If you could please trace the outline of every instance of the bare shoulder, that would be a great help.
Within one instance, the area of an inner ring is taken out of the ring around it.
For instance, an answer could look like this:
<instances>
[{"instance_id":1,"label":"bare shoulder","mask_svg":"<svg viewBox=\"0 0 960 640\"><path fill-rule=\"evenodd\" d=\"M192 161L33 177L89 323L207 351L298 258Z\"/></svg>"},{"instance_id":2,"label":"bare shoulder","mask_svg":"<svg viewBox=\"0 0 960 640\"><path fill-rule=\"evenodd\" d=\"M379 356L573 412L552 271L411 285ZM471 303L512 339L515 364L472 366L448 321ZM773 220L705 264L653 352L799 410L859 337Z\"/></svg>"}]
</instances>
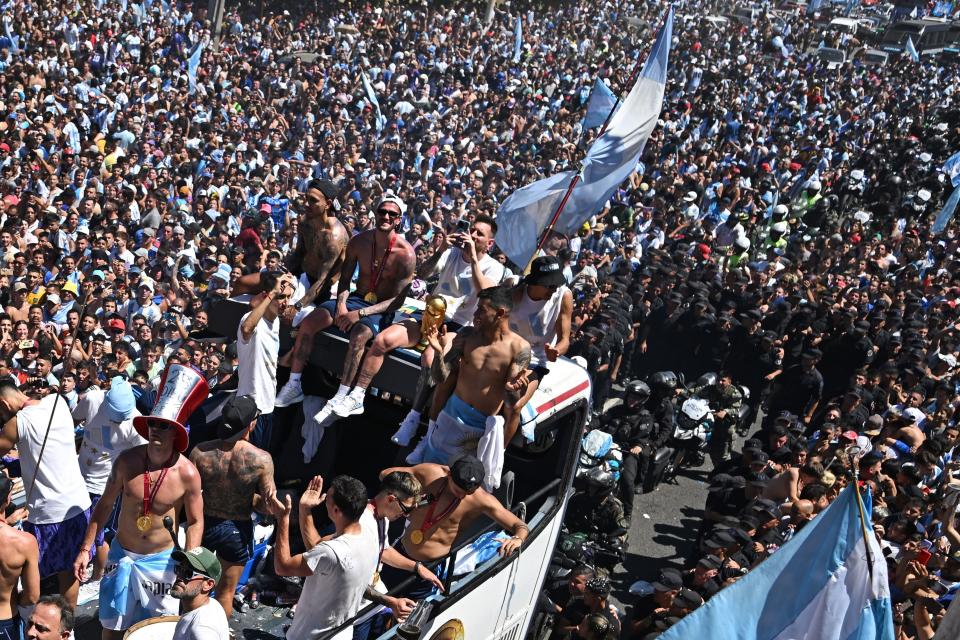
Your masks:
<instances>
[{"instance_id":1,"label":"bare shoulder","mask_svg":"<svg viewBox=\"0 0 960 640\"><path fill-rule=\"evenodd\" d=\"M199 481L199 473L193 462L184 455L180 455L174 466L182 479L187 480L194 480Z\"/></svg>"},{"instance_id":2,"label":"bare shoulder","mask_svg":"<svg viewBox=\"0 0 960 640\"><path fill-rule=\"evenodd\" d=\"M125 471L130 469L143 467L142 462L145 457L146 445L138 445L122 452L115 460L115 466L118 470ZM143 471L141 469L138 473Z\"/></svg>"},{"instance_id":3,"label":"bare shoulder","mask_svg":"<svg viewBox=\"0 0 960 640\"><path fill-rule=\"evenodd\" d=\"M433 463L421 463L412 467L413 474L425 485L437 479L446 475L449 469L447 466Z\"/></svg>"},{"instance_id":4,"label":"bare shoulder","mask_svg":"<svg viewBox=\"0 0 960 640\"><path fill-rule=\"evenodd\" d=\"M327 224L327 229L338 242L342 242L345 246L350 239L348 231L341 221L335 217L329 216Z\"/></svg>"}]
</instances>

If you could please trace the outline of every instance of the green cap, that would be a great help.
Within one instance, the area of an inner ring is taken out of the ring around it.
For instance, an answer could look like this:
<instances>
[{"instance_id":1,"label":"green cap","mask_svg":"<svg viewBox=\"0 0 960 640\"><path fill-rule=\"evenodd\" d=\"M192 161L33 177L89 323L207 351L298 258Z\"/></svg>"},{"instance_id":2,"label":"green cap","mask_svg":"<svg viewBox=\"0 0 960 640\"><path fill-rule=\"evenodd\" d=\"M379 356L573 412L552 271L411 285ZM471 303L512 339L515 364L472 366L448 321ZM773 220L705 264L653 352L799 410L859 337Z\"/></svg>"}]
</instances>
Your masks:
<instances>
[{"instance_id":1,"label":"green cap","mask_svg":"<svg viewBox=\"0 0 960 640\"><path fill-rule=\"evenodd\" d=\"M197 572L207 576L218 582L222 574L222 568L220 562L214 553L202 546L198 546L188 551L177 550L172 553L172 557L176 562L188 564Z\"/></svg>"}]
</instances>

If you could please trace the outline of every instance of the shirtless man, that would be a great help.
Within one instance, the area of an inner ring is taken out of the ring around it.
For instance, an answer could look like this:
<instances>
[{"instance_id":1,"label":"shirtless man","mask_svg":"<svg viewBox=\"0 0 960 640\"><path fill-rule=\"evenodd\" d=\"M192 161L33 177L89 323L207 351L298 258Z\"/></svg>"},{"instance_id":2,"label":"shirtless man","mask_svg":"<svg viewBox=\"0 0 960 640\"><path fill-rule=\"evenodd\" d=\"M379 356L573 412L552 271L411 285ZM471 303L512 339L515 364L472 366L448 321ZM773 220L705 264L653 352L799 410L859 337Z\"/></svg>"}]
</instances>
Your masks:
<instances>
[{"instance_id":1,"label":"shirtless man","mask_svg":"<svg viewBox=\"0 0 960 640\"><path fill-rule=\"evenodd\" d=\"M299 276L299 285L292 304L284 312L283 316L297 324L297 319L302 319L310 313L313 301L317 299L326 300L334 284L340 276L349 236L345 226L331 213L340 209L336 199L341 188L331 181L315 179L309 182L305 196L305 215L300 223L297 246L288 256L286 265L290 272ZM257 292L260 273L240 277L234 285L234 294Z\"/></svg>"},{"instance_id":2,"label":"shirtless man","mask_svg":"<svg viewBox=\"0 0 960 640\"><path fill-rule=\"evenodd\" d=\"M513 290L514 311L511 315L510 328L530 343L532 356L530 366L529 381L523 394L517 401L504 407L505 426L504 441L508 445L519 427L522 409L530 400L548 371L548 364L566 353L570 345L572 315L574 306L572 293L566 285L560 260L552 255L534 259L529 273Z\"/></svg>"},{"instance_id":3,"label":"shirtless man","mask_svg":"<svg viewBox=\"0 0 960 640\"><path fill-rule=\"evenodd\" d=\"M334 407L351 393L362 398L366 389L350 389L358 370L367 342L392 322L393 313L403 302L403 294L413 277L416 260L412 246L395 230L407 206L397 196L386 195L376 209L376 226L353 237L348 244L339 282L337 298L323 303L301 323L292 353L290 378L278 394L275 406L285 407L303 400L300 378L312 351L316 334L334 324L350 338L339 389L314 418L321 423L330 416ZM358 266L359 274L355 291L350 293L350 281Z\"/></svg>"},{"instance_id":4,"label":"shirtless man","mask_svg":"<svg viewBox=\"0 0 960 640\"><path fill-rule=\"evenodd\" d=\"M479 292L472 328L466 328L458 333L445 357L435 357L437 387L434 396L431 421L427 433L406 460L411 463L431 462L445 464L465 454L478 455L487 471L482 484L491 490L499 486L505 446L503 420L497 414L505 403L509 404L525 394L527 371L531 356L529 343L510 329L511 310L514 306L510 286L495 286ZM443 352L436 330L427 335L430 345L438 354Z\"/></svg>"},{"instance_id":5,"label":"shirtless man","mask_svg":"<svg viewBox=\"0 0 960 640\"><path fill-rule=\"evenodd\" d=\"M162 521L166 516L172 517L176 531L178 514L183 507L186 515L186 550L200 545L203 531L203 503L199 473L193 463L182 455L188 445L188 433L183 425L196 405L195 396L207 396L206 384L198 385L186 400L176 392L186 386L179 377L191 375L185 367L174 365L168 371L166 380L152 415L135 417L133 426L148 443L124 451L116 459L102 496L95 509L74 566L77 576L83 576L93 542L112 512L117 496L121 497L117 531L109 552L107 572L101 582L99 614L105 640L122 638L125 630L135 623L150 617L178 613L179 603L168 593L175 579L175 563L171 557L173 542ZM142 585L153 585L149 590ZM172 414L176 420L165 417Z\"/></svg>"},{"instance_id":6,"label":"shirtless man","mask_svg":"<svg viewBox=\"0 0 960 640\"><path fill-rule=\"evenodd\" d=\"M815 461L800 467L791 467L772 478L764 489L762 497L781 503L789 501L793 505L797 505L800 500L800 494L805 486L819 481L824 471L821 465Z\"/></svg>"},{"instance_id":7,"label":"shirtless man","mask_svg":"<svg viewBox=\"0 0 960 640\"><path fill-rule=\"evenodd\" d=\"M488 255L488 250L493 246L497 225L488 215L478 215L468 232L453 233L449 240L444 236L432 257L423 262L417 270L418 276L425 280L439 272L439 278L432 292L445 300L447 327L456 330L471 323L476 306L478 293L485 288L498 284L507 273L505 267L498 261ZM388 352L402 347L413 348L421 339L421 320L409 319L403 322L394 324L380 332L374 339L363 360L355 388L366 390L382 366ZM341 417L363 413L363 395L352 395L332 410ZM419 388L414 404L414 409L403 422L415 430L420 421L420 408L426 401L426 389ZM421 358L421 375L420 387L425 387L433 354L433 350L425 350ZM413 435L412 431L402 444L406 445Z\"/></svg>"},{"instance_id":8,"label":"shirtless man","mask_svg":"<svg viewBox=\"0 0 960 640\"><path fill-rule=\"evenodd\" d=\"M283 508L275 496L276 490L273 478L274 468L271 456L249 442L250 434L257 422L258 412L255 400L250 395L234 396L223 408L217 434L219 439L198 444L191 453L190 458L200 475L204 489L204 528L202 546L216 553L224 572L218 584L216 598L229 618L237 585L247 562L253 557L254 540L251 513L257 503L271 509Z\"/></svg>"},{"instance_id":9,"label":"shirtless man","mask_svg":"<svg viewBox=\"0 0 960 640\"><path fill-rule=\"evenodd\" d=\"M0 517L0 546L4 551L0 556L0 640L20 640L21 619L18 613L18 607L26 609L37 603L40 594L39 553L36 539L28 533L16 530ZM10 495L13 483L7 476L0 476L0 508L4 513L10 502ZM22 591L16 592L18 580L22 581Z\"/></svg>"},{"instance_id":10,"label":"shirtless man","mask_svg":"<svg viewBox=\"0 0 960 640\"><path fill-rule=\"evenodd\" d=\"M499 551L502 556L509 556L521 547L529 532L526 524L503 506L497 499L481 487L485 470L482 463L474 456L467 455L458 459L450 466L426 463L408 467L389 468L381 472L381 479L395 472L410 472L420 481L428 501L414 509L408 516L408 525L400 542L393 549L415 561L428 563L442 558L449 553L462 528L466 528L474 519L486 515L513 536L502 543ZM416 600L425 597L434 586L432 581L423 579L417 575L418 579L403 595ZM397 584L394 580L407 578L408 574L388 575L389 570L385 568L384 578L388 583Z\"/></svg>"}]
</instances>

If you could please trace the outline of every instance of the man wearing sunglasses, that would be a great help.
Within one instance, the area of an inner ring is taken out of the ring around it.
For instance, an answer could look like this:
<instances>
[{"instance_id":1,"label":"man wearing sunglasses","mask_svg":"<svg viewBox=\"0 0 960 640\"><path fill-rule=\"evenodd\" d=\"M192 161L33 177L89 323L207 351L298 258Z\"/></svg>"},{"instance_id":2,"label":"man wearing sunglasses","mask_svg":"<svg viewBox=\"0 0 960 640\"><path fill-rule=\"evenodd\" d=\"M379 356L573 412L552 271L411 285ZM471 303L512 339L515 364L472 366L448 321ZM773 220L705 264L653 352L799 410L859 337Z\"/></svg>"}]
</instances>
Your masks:
<instances>
[{"instance_id":1,"label":"man wearing sunglasses","mask_svg":"<svg viewBox=\"0 0 960 640\"><path fill-rule=\"evenodd\" d=\"M201 546L185 552L178 550L171 555L176 564L175 571L175 581L170 590L170 595L181 601L181 617L174 630L172 640L228 640L230 636L227 616L218 601L210 597L211 593L220 581L222 573L220 561L213 552Z\"/></svg>"},{"instance_id":2,"label":"man wearing sunglasses","mask_svg":"<svg viewBox=\"0 0 960 640\"><path fill-rule=\"evenodd\" d=\"M324 303L301 323L293 350L290 355L291 376L277 396L276 406L284 407L303 400L300 378L312 351L316 333L335 325L350 338L338 391L315 417L318 422L324 422L340 402L351 392L362 399L365 389L360 388L350 391L367 343L392 322L393 312L404 302L403 294L413 277L416 260L413 248L396 230L407 207L398 196L388 194L379 203L376 213L376 226L353 237L349 242L339 282L337 298ZM351 278L358 267L359 273L355 292L350 291Z\"/></svg>"}]
</instances>

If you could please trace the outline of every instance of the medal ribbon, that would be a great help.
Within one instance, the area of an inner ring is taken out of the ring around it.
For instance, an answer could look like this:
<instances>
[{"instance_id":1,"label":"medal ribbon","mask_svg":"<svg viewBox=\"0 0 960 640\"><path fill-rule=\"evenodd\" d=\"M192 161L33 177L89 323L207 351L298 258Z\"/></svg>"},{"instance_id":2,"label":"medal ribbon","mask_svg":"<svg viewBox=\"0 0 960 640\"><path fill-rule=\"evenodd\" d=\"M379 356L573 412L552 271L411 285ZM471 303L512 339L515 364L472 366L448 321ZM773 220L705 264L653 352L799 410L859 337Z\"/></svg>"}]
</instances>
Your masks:
<instances>
[{"instance_id":1,"label":"medal ribbon","mask_svg":"<svg viewBox=\"0 0 960 640\"><path fill-rule=\"evenodd\" d=\"M372 279L369 288L371 292L375 294L377 286L385 266L388 257L392 251L397 237L391 233L389 244L384 254L378 270ZM372 274L375 266L374 251L371 251L371 265L370 270ZM376 246L376 238L374 241L374 250Z\"/></svg>"},{"instance_id":2,"label":"medal ribbon","mask_svg":"<svg viewBox=\"0 0 960 640\"><path fill-rule=\"evenodd\" d=\"M149 485L150 481L149 476L149 472L146 468L146 462L145 460L143 510L142 515L146 516L150 516L150 510L161 484L169 470L169 466L164 466L161 470L156 483L151 491Z\"/></svg>"},{"instance_id":3,"label":"medal ribbon","mask_svg":"<svg viewBox=\"0 0 960 640\"><path fill-rule=\"evenodd\" d=\"M443 512L433 519L433 515L436 505L445 492L446 484L432 503L419 529L420 533L425 533L435 525L449 515L460 504L460 499L454 499Z\"/></svg>"}]
</instances>

